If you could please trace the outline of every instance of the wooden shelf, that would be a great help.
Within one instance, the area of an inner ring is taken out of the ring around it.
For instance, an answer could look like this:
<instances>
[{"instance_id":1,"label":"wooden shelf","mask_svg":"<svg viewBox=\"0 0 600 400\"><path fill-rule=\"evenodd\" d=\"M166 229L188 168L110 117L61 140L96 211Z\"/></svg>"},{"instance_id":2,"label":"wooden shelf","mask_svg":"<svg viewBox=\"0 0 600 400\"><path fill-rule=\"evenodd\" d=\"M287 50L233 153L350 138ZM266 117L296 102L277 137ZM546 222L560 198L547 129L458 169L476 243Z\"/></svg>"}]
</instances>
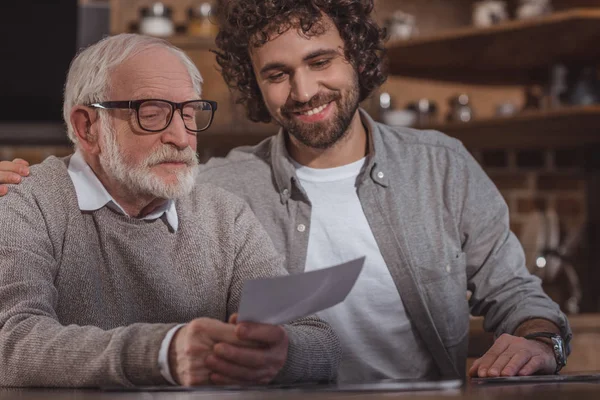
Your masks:
<instances>
[{"instance_id":1,"label":"wooden shelf","mask_svg":"<svg viewBox=\"0 0 600 400\"><path fill-rule=\"evenodd\" d=\"M278 127L273 124L264 124L254 123L247 121L243 125L225 126L211 126L208 130L198 133L197 140L198 152L201 154L209 154L212 156L224 156L232 149L236 147L257 144L266 138L275 134L278 132Z\"/></svg>"},{"instance_id":2,"label":"wooden shelf","mask_svg":"<svg viewBox=\"0 0 600 400\"><path fill-rule=\"evenodd\" d=\"M514 20L487 28L463 28L449 31L428 37L416 38L406 41L396 41L388 44L388 51L390 62L390 73L401 76L467 83L512 85L538 83L546 80L549 66L559 62L578 63L592 63L600 61L600 8L582 8L553 13L547 16L528 20Z\"/></svg>"},{"instance_id":3,"label":"wooden shelf","mask_svg":"<svg viewBox=\"0 0 600 400\"><path fill-rule=\"evenodd\" d=\"M547 111L526 112L510 117L475 120L468 123L451 123L428 126L427 129L434 129L461 140L469 148L485 149L498 148L535 148L543 147L554 148L595 145L600 145L600 105L564 108ZM29 146L52 145L70 145L62 124L18 124L5 124L0 127L0 145L24 145ZM198 135L198 148L227 150L244 145L254 145L267 137L277 133L277 127L260 124L250 124L241 132L229 127L215 126Z\"/></svg>"},{"instance_id":4,"label":"wooden shelf","mask_svg":"<svg viewBox=\"0 0 600 400\"><path fill-rule=\"evenodd\" d=\"M0 147L4 145L9 146L71 146L64 125L60 123L16 123L0 123ZM202 148L213 149L223 149L228 150L234 147L245 145L254 145L266 138L277 133L278 129L275 125L252 124L242 132L233 128L224 126L212 126L207 130L198 134L198 147L200 151Z\"/></svg>"},{"instance_id":5,"label":"wooden shelf","mask_svg":"<svg viewBox=\"0 0 600 400\"><path fill-rule=\"evenodd\" d=\"M441 124L425 127L425 129L434 129L461 140L466 147L476 149L519 148L561 148L579 146L600 145L600 105L581 107L566 107L553 110L524 112L514 116L475 120L468 123L451 123ZM198 148L228 149L243 145L253 145L267 137L277 133L277 127L260 124L250 124L244 132L234 132L223 129L208 130L198 135Z\"/></svg>"},{"instance_id":6,"label":"wooden shelf","mask_svg":"<svg viewBox=\"0 0 600 400\"><path fill-rule=\"evenodd\" d=\"M542 147L555 148L594 145L600 144L600 105L581 107L567 107L554 110L544 111L526 112L510 117L477 120L467 123L451 123L432 126L427 128L438 130L462 141L466 147L479 149L494 148L538 148Z\"/></svg>"},{"instance_id":7,"label":"wooden shelf","mask_svg":"<svg viewBox=\"0 0 600 400\"><path fill-rule=\"evenodd\" d=\"M175 35L166 39L176 46L184 50L203 49L216 49L215 38L201 37L192 36L188 35Z\"/></svg>"},{"instance_id":8,"label":"wooden shelf","mask_svg":"<svg viewBox=\"0 0 600 400\"><path fill-rule=\"evenodd\" d=\"M64 124L57 122L12 122L10 123L4 122L0 124L0 146L69 146L70 142L68 138Z\"/></svg>"},{"instance_id":9,"label":"wooden shelf","mask_svg":"<svg viewBox=\"0 0 600 400\"><path fill-rule=\"evenodd\" d=\"M270 132L251 134L232 133L222 132L217 132L213 133L200 133L198 136L198 148L204 147L205 148L218 148L231 149L235 147L247 145L254 145L268 137L276 133L277 132Z\"/></svg>"},{"instance_id":10,"label":"wooden shelf","mask_svg":"<svg viewBox=\"0 0 600 400\"><path fill-rule=\"evenodd\" d=\"M466 147L476 149L519 148L562 148L578 146L600 145L600 105L580 107L566 107L553 110L524 112L514 116L475 120L468 123L447 123L424 127L424 129L434 129L461 140ZM227 150L242 145L254 145L267 137L277 133L277 127L260 124L251 124L242 132L234 132L230 130L219 128L199 134L198 139L198 147Z\"/></svg>"}]
</instances>

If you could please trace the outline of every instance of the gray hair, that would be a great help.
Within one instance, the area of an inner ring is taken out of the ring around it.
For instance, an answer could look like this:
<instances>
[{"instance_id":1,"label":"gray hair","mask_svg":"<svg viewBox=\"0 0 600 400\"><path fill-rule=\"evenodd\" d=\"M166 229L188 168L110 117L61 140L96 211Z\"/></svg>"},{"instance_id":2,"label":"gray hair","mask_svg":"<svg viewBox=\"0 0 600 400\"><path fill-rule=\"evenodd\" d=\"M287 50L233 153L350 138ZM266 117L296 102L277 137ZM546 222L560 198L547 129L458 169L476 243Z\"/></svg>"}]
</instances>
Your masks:
<instances>
[{"instance_id":1,"label":"gray hair","mask_svg":"<svg viewBox=\"0 0 600 400\"><path fill-rule=\"evenodd\" d=\"M180 49L174 46L165 40L158 38L136 34L120 34L113 36L109 36L90 46L81 51L71 62L64 90L63 117L67 126L68 136L73 143L77 145L77 138L70 120L72 106L88 104L96 102L107 101L110 90L111 81L110 76L114 69L130 58L146 50L156 47L166 48L178 57L189 72L195 92L200 96L203 81L199 71L191 59Z\"/></svg>"}]
</instances>

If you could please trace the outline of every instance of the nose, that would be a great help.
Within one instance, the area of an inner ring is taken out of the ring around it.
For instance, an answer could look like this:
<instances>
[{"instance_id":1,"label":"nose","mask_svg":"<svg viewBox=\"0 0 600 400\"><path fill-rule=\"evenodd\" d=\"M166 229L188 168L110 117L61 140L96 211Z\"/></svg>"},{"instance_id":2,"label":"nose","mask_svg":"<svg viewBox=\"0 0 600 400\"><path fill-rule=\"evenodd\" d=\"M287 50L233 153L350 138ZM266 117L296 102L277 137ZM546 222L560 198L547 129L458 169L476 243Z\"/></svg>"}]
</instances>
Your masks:
<instances>
[{"instance_id":1,"label":"nose","mask_svg":"<svg viewBox=\"0 0 600 400\"><path fill-rule=\"evenodd\" d=\"M180 150L183 150L189 146L192 135L190 135L185 127L182 116L179 110L175 110L172 121L166 129L162 133L161 139L164 144L169 144L175 147Z\"/></svg>"},{"instance_id":2,"label":"nose","mask_svg":"<svg viewBox=\"0 0 600 400\"><path fill-rule=\"evenodd\" d=\"M311 99L317 94L319 89L319 85L317 81L311 74L307 72L299 71L294 74L291 80L290 98L295 101L301 103L306 103Z\"/></svg>"}]
</instances>

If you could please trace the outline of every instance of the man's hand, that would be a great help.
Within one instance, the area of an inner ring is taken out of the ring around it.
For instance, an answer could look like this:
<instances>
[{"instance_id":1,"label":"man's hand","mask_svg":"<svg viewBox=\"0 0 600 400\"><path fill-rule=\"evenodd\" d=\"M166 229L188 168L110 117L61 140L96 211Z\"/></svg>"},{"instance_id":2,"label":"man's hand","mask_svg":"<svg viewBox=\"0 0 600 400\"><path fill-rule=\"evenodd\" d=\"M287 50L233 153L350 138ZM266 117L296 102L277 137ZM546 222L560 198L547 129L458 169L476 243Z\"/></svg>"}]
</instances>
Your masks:
<instances>
[{"instance_id":1,"label":"man's hand","mask_svg":"<svg viewBox=\"0 0 600 400\"><path fill-rule=\"evenodd\" d=\"M264 384L270 383L283 367L287 358L289 344L287 334L283 327L265 324L243 322L237 325L230 325L235 327L235 333L239 340L254 342L254 348L227 343L219 343L214 346L214 352L206 358L206 366L213 372L210 376L210 380L216 384L247 384L251 383ZM230 323L236 324L237 314L230 319Z\"/></svg>"},{"instance_id":2,"label":"man's hand","mask_svg":"<svg viewBox=\"0 0 600 400\"><path fill-rule=\"evenodd\" d=\"M192 321L178 330L171 341L169 349L169 369L174 380L178 383L185 386L196 386L210 383L209 376L211 372L205 362L207 356L213 352L213 346L217 343L225 343L238 346L253 346L253 343L239 340L235 332L235 325L208 318L200 318Z\"/></svg>"},{"instance_id":3,"label":"man's hand","mask_svg":"<svg viewBox=\"0 0 600 400\"><path fill-rule=\"evenodd\" d=\"M474 362L468 373L472 377L477 377L522 376L528 376L536 373L547 374L553 374L556 369L556 362L551 346L536 340L529 340L522 337L514 336L507 334L503 334L498 338L490 349L480 358Z\"/></svg>"},{"instance_id":4,"label":"man's hand","mask_svg":"<svg viewBox=\"0 0 600 400\"><path fill-rule=\"evenodd\" d=\"M8 161L0 161L0 197L6 195L8 191L8 186L5 184L17 184L21 182L21 177L26 177L29 173L29 164L27 161L20 159L14 159L12 162Z\"/></svg>"}]
</instances>

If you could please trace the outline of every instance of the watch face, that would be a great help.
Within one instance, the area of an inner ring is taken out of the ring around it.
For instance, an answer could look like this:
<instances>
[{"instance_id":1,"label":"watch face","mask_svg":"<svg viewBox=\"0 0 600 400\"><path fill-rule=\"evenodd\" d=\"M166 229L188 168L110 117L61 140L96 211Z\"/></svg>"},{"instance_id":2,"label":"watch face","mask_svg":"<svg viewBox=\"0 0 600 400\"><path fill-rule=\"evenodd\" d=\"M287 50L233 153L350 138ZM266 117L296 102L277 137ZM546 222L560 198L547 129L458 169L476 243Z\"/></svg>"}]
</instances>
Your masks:
<instances>
[{"instance_id":1,"label":"watch face","mask_svg":"<svg viewBox=\"0 0 600 400\"><path fill-rule=\"evenodd\" d=\"M556 368L555 373L557 373L566 365L567 357L565 343L561 336L559 334L548 332L537 332L524 336L528 339L539 340L538 338L544 338L552 340L552 348L554 355L556 364ZM543 341L547 344L549 342Z\"/></svg>"}]
</instances>

